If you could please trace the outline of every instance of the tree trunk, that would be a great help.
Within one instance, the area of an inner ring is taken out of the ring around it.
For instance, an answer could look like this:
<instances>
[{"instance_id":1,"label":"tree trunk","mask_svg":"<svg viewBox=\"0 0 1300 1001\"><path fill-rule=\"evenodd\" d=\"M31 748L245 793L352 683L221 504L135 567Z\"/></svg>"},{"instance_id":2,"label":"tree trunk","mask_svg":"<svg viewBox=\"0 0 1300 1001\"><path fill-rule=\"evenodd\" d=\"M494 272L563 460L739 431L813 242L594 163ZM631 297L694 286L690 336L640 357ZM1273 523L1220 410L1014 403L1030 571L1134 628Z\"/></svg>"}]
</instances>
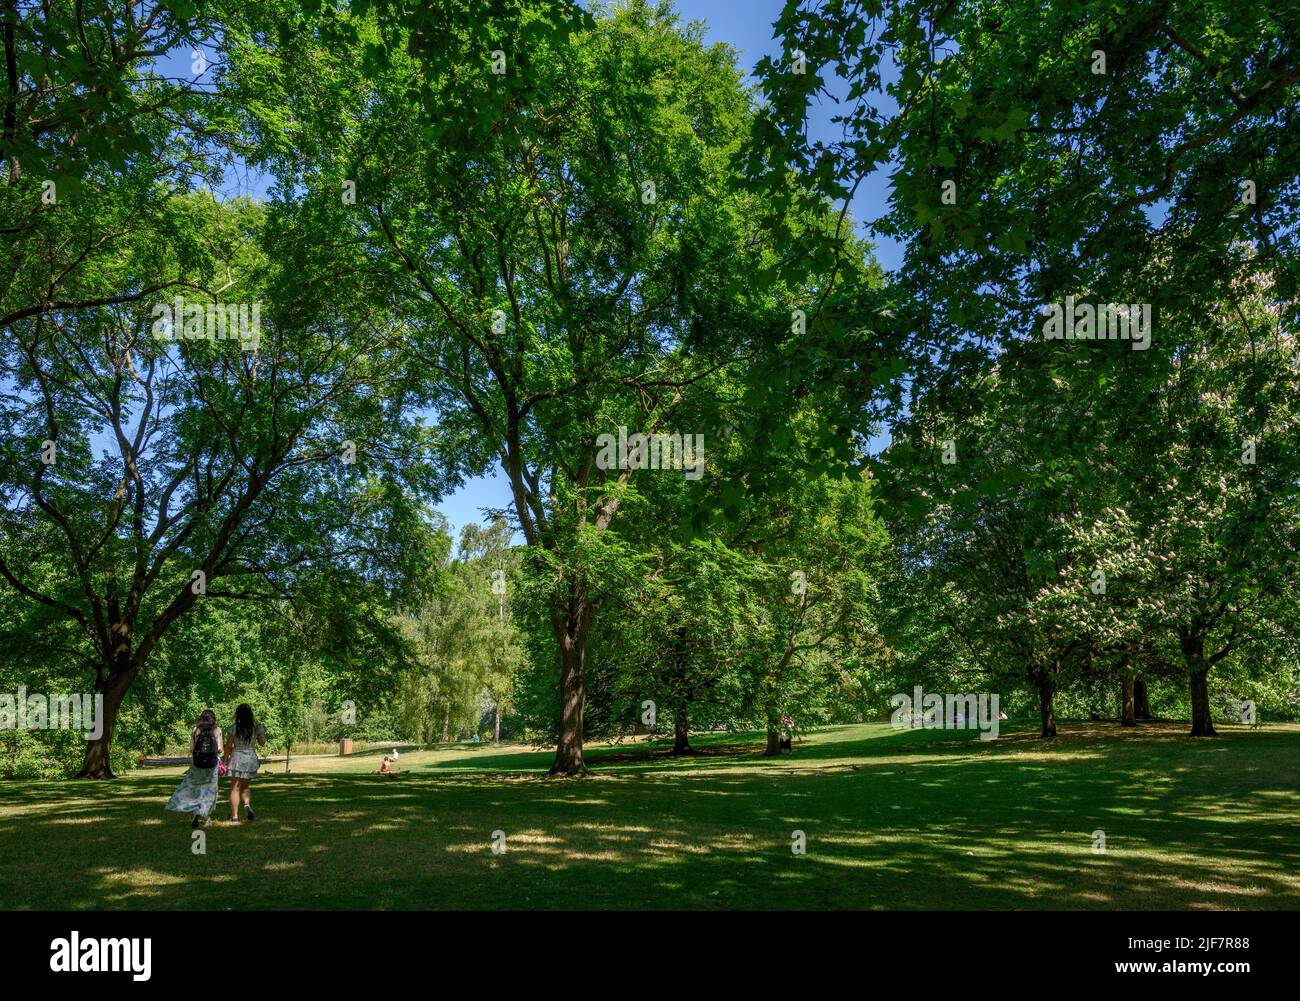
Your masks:
<instances>
[{"instance_id":1,"label":"tree trunk","mask_svg":"<svg viewBox=\"0 0 1300 1001\"><path fill-rule=\"evenodd\" d=\"M1122 704L1121 725L1125 727L1132 727L1136 725L1135 680L1133 676L1127 674L1122 677Z\"/></svg>"},{"instance_id":2,"label":"tree trunk","mask_svg":"<svg viewBox=\"0 0 1300 1001\"><path fill-rule=\"evenodd\" d=\"M450 709L448 704L445 708L442 728L440 742L448 742L450 735L449 727Z\"/></svg>"},{"instance_id":3,"label":"tree trunk","mask_svg":"<svg viewBox=\"0 0 1300 1001\"><path fill-rule=\"evenodd\" d=\"M103 694L102 733L97 739L86 741L86 750L82 768L77 775L78 778L114 778L110 760L110 752L112 735L119 709L129 686L129 681L124 682L120 679L106 685Z\"/></svg>"},{"instance_id":4,"label":"tree trunk","mask_svg":"<svg viewBox=\"0 0 1300 1001\"><path fill-rule=\"evenodd\" d=\"M1213 726L1208 691L1208 668L1203 667L1199 670L1190 671L1190 681L1192 712L1192 722L1191 737L1214 736L1216 732Z\"/></svg>"},{"instance_id":5,"label":"tree trunk","mask_svg":"<svg viewBox=\"0 0 1300 1001\"><path fill-rule=\"evenodd\" d=\"M553 776L582 776L587 772L583 756L583 719L585 695L584 683L585 649L585 629L566 626L560 629L561 669L561 711L560 730L555 759L549 772Z\"/></svg>"},{"instance_id":6,"label":"tree trunk","mask_svg":"<svg viewBox=\"0 0 1300 1001\"><path fill-rule=\"evenodd\" d=\"M779 757L781 753L780 741L781 742L780 720L779 716L769 716L767 724L767 742L764 757Z\"/></svg>"},{"instance_id":7,"label":"tree trunk","mask_svg":"<svg viewBox=\"0 0 1300 1001\"><path fill-rule=\"evenodd\" d=\"M1053 738L1057 736L1056 722L1054 712L1054 694L1056 686L1054 675L1045 672L1038 684L1040 695L1041 734L1042 738Z\"/></svg>"},{"instance_id":8,"label":"tree trunk","mask_svg":"<svg viewBox=\"0 0 1300 1001\"><path fill-rule=\"evenodd\" d=\"M499 702L494 705L494 735L493 744L499 744L500 740L500 707Z\"/></svg>"},{"instance_id":9,"label":"tree trunk","mask_svg":"<svg viewBox=\"0 0 1300 1001\"><path fill-rule=\"evenodd\" d=\"M1135 720L1151 722L1151 715L1149 706L1147 685L1144 679L1137 676L1134 680L1134 692Z\"/></svg>"},{"instance_id":10,"label":"tree trunk","mask_svg":"<svg viewBox=\"0 0 1300 1001\"><path fill-rule=\"evenodd\" d=\"M671 754L676 755L692 755L696 752L689 745L688 717L684 708L679 708L675 715L675 733L674 744Z\"/></svg>"},{"instance_id":11,"label":"tree trunk","mask_svg":"<svg viewBox=\"0 0 1300 1001\"><path fill-rule=\"evenodd\" d=\"M1208 678L1209 666L1204 655L1204 635L1193 628L1182 630L1180 644L1189 675L1192 718L1191 737L1215 736L1210 708L1208 690Z\"/></svg>"}]
</instances>

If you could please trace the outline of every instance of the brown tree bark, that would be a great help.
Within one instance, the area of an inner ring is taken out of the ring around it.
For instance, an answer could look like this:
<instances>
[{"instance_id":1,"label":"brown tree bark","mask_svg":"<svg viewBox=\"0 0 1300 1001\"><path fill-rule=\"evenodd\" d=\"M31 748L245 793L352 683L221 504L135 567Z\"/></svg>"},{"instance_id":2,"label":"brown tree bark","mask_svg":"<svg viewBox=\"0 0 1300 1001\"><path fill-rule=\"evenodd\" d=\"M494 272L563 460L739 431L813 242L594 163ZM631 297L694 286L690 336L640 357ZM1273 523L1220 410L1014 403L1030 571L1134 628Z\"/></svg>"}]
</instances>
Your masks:
<instances>
[{"instance_id":1,"label":"brown tree bark","mask_svg":"<svg viewBox=\"0 0 1300 1001\"><path fill-rule=\"evenodd\" d=\"M555 759L549 771L550 776L581 776L587 773L583 752L585 695L585 658L591 610L587 602L585 583L577 582L570 585L568 598L561 606L553 606L551 616L552 626L561 655L561 677L560 682L561 710L560 729Z\"/></svg>"},{"instance_id":2,"label":"brown tree bark","mask_svg":"<svg viewBox=\"0 0 1300 1001\"><path fill-rule=\"evenodd\" d=\"M764 757L779 757L781 753L781 716L769 711L767 721L767 742Z\"/></svg>"},{"instance_id":3,"label":"brown tree bark","mask_svg":"<svg viewBox=\"0 0 1300 1001\"><path fill-rule=\"evenodd\" d=\"M1147 685L1144 679L1135 676L1134 683L1134 714L1136 720L1148 722L1152 719L1149 706Z\"/></svg>"},{"instance_id":4,"label":"brown tree bark","mask_svg":"<svg viewBox=\"0 0 1300 1001\"><path fill-rule=\"evenodd\" d=\"M583 755L585 642L579 643L579 637L565 629L561 639L561 679L560 683L561 705L560 730L555 759L548 773L553 776L582 776L587 772Z\"/></svg>"},{"instance_id":5,"label":"brown tree bark","mask_svg":"<svg viewBox=\"0 0 1300 1001\"><path fill-rule=\"evenodd\" d=\"M447 742L450 736L449 727L450 708L449 705L445 707L443 724L441 733L440 742Z\"/></svg>"},{"instance_id":6,"label":"brown tree bark","mask_svg":"<svg viewBox=\"0 0 1300 1001\"><path fill-rule=\"evenodd\" d=\"M1213 726L1208 690L1208 668L1189 672L1192 710L1192 722L1191 737L1215 736L1216 732Z\"/></svg>"},{"instance_id":7,"label":"brown tree bark","mask_svg":"<svg viewBox=\"0 0 1300 1001\"><path fill-rule=\"evenodd\" d=\"M1210 666L1204 655L1204 636L1193 629L1184 629L1180 637L1180 645L1189 675L1192 718L1191 737L1215 736L1210 707L1208 691L1208 674Z\"/></svg>"},{"instance_id":8,"label":"brown tree bark","mask_svg":"<svg viewBox=\"0 0 1300 1001\"><path fill-rule=\"evenodd\" d=\"M87 740L83 765L76 778L116 778L111 766L111 743L120 707L141 667L130 655L132 633L128 626L120 623L110 631L117 645L113 662L105 668L96 682L96 694L103 694L102 715L95 724L103 728L98 739Z\"/></svg>"},{"instance_id":9,"label":"brown tree bark","mask_svg":"<svg viewBox=\"0 0 1300 1001\"><path fill-rule=\"evenodd\" d=\"M681 707L675 714L674 737L674 744L671 754L676 755L692 755L696 753L689 743L688 717L685 708Z\"/></svg>"},{"instance_id":10,"label":"brown tree bark","mask_svg":"<svg viewBox=\"0 0 1300 1001\"><path fill-rule=\"evenodd\" d=\"M116 777L111 767L110 754L112 737L117 716L128 686L119 684L111 684L102 692L103 698L102 733L98 739L86 741L86 750L81 770L77 774L76 778L112 778Z\"/></svg>"},{"instance_id":11,"label":"brown tree bark","mask_svg":"<svg viewBox=\"0 0 1300 1001\"><path fill-rule=\"evenodd\" d=\"M1121 679L1122 687L1122 702L1121 725L1125 727L1136 727L1135 679L1131 674L1124 674Z\"/></svg>"},{"instance_id":12,"label":"brown tree bark","mask_svg":"<svg viewBox=\"0 0 1300 1001\"><path fill-rule=\"evenodd\" d=\"M1042 738L1053 738L1057 736L1057 730L1054 712L1054 695L1056 687L1055 677L1050 672L1042 672L1038 684L1040 696L1041 734Z\"/></svg>"}]
</instances>

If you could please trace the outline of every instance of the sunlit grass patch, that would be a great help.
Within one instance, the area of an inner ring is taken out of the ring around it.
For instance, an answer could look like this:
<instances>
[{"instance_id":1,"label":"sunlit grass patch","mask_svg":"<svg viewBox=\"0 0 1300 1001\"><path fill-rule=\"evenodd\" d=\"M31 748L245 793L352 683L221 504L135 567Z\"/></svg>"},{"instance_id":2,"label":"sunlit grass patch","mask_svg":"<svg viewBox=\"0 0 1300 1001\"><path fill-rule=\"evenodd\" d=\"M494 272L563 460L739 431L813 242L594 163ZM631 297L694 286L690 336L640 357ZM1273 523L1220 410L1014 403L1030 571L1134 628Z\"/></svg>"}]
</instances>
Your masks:
<instances>
[{"instance_id":1,"label":"sunlit grass patch","mask_svg":"<svg viewBox=\"0 0 1300 1001\"><path fill-rule=\"evenodd\" d=\"M626 742L590 747L590 780L548 780L549 752L517 747L404 749L401 777L381 780L370 757L293 758L288 775L270 763L254 783L255 823L224 824L224 785L203 854L192 853L189 819L162 810L184 768L141 771L113 783L6 783L0 794L0 906L7 908L431 908L494 909L798 908L821 909L1300 908L1300 843L1293 833L1299 811L1300 727L1228 728L1213 741L1193 741L1164 723L1130 732L1109 724L1065 724L1056 743L1025 736L985 743L954 735L894 730L880 723L819 731L780 759L761 758L759 735L702 734L699 758L666 759L662 747ZM791 851L795 831L804 832L806 853ZM505 852L492 852L496 831L504 837Z\"/></svg>"}]
</instances>

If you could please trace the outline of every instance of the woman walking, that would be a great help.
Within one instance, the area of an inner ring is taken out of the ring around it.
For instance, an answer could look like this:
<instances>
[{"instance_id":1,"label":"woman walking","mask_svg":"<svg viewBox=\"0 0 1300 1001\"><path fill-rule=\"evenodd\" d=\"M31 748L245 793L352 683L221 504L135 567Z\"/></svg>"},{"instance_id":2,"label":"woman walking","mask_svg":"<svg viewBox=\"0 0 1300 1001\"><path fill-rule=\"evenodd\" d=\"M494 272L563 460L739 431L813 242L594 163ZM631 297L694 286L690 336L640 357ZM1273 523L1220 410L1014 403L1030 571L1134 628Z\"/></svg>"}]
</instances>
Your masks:
<instances>
[{"instance_id":1,"label":"woman walking","mask_svg":"<svg viewBox=\"0 0 1300 1001\"><path fill-rule=\"evenodd\" d=\"M244 702L238 706L235 713L235 724L226 732L225 749L231 782L230 805L231 812L230 821L236 823L239 819L239 806L242 801L246 819L251 821L256 818L250 803L249 781L258 771L259 763L254 741L259 745L266 745L266 730L264 726L256 722L250 706Z\"/></svg>"},{"instance_id":2,"label":"woman walking","mask_svg":"<svg viewBox=\"0 0 1300 1001\"><path fill-rule=\"evenodd\" d=\"M206 709L200 716L191 733L191 764L180 786L173 794L166 805L167 810L194 814L191 827L207 826L218 795L218 748L220 733L215 714L211 709Z\"/></svg>"}]
</instances>

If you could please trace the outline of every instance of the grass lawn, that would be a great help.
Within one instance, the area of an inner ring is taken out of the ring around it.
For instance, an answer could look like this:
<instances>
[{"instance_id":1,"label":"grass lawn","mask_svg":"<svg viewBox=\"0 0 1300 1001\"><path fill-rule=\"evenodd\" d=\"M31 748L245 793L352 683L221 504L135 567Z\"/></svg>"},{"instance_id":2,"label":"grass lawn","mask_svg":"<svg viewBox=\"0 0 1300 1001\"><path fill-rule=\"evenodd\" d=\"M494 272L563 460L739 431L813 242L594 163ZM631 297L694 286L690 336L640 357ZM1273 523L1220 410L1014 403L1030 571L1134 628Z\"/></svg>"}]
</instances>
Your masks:
<instances>
[{"instance_id":1,"label":"grass lawn","mask_svg":"<svg viewBox=\"0 0 1300 1001\"><path fill-rule=\"evenodd\" d=\"M0 909L542 908L1093 909L1300 908L1300 726L1223 727L1218 739L1191 740L1184 724L1151 724L1127 732L1112 724L1066 723L1053 743L1012 727L996 742L980 743L972 733L892 730L886 723L825 728L781 760L763 760L759 735L701 735L699 757L674 760L642 743L588 747L595 773L587 780L546 780L549 752L467 745L402 753L402 774L387 780L374 775L382 750L340 758L307 758L266 766L252 785L257 821L237 826L214 822L207 832L207 855L192 854L189 818L162 810L184 768L159 768L111 782L11 782L0 785ZM807 854L791 853L794 830L807 833ZM495 830L506 832L506 853L491 853ZM1094 854L1092 831L1105 831L1106 853Z\"/></svg>"}]
</instances>

